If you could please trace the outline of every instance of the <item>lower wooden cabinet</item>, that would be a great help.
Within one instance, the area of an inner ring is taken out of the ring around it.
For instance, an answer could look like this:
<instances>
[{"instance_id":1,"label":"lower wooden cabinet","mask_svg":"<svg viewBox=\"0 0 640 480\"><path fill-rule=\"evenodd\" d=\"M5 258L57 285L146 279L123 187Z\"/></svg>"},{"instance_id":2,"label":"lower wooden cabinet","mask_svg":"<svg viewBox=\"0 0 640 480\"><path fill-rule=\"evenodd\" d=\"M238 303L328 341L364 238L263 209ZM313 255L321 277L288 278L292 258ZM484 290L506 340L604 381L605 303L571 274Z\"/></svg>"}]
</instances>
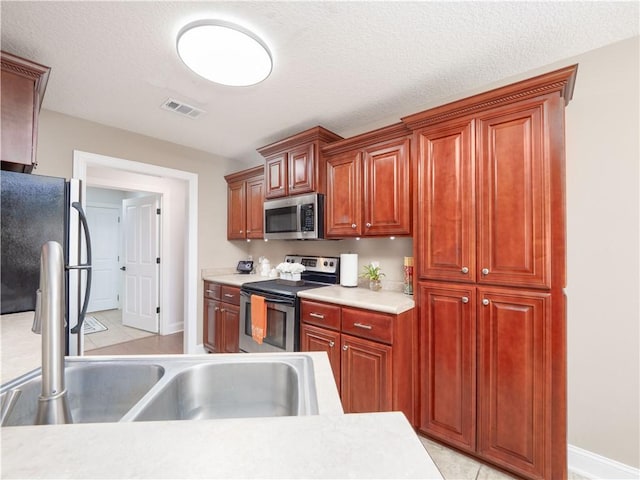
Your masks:
<instances>
[{"instance_id":1,"label":"lower wooden cabinet","mask_svg":"<svg viewBox=\"0 0 640 480\"><path fill-rule=\"evenodd\" d=\"M527 478L536 479L553 478L549 458L551 453L550 430L552 420L551 307L551 293L514 289L481 287L422 281L419 285L419 304L421 313L420 354L420 396L419 431Z\"/></svg>"},{"instance_id":2,"label":"lower wooden cabinet","mask_svg":"<svg viewBox=\"0 0 640 480\"><path fill-rule=\"evenodd\" d=\"M415 367L417 360L415 340L416 328L414 310L395 315L303 299L301 303L301 351L327 351L345 413L353 413L401 410L411 423L415 425L415 397L414 393Z\"/></svg>"},{"instance_id":3,"label":"lower wooden cabinet","mask_svg":"<svg viewBox=\"0 0 640 480\"><path fill-rule=\"evenodd\" d=\"M392 375L392 347L382 344L343 334L342 339L341 378L342 383L341 396L344 410L348 413L387 411L392 410L393 405L392 398L393 394Z\"/></svg>"},{"instance_id":4,"label":"lower wooden cabinet","mask_svg":"<svg viewBox=\"0 0 640 480\"><path fill-rule=\"evenodd\" d=\"M213 353L239 353L239 318L240 314L239 299L240 292L239 288L205 281L204 290L203 344L206 350Z\"/></svg>"}]
</instances>

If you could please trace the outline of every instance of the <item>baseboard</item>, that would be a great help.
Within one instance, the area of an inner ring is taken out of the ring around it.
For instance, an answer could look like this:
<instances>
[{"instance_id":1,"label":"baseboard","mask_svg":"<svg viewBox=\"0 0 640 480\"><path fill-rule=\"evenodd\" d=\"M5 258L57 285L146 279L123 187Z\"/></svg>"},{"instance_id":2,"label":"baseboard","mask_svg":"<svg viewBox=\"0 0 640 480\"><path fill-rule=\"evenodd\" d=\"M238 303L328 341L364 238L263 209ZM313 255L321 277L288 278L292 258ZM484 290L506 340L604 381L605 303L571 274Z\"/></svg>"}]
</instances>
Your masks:
<instances>
[{"instance_id":1,"label":"baseboard","mask_svg":"<svg viewBox=\"0 0 640 480\"><path fill-rule=\"evenodd\" d=\"M595 480L638 480L640 477L640 470L635 468L572 445L568 445L568 470L584 477Z\"/></svg>"},{"instance_id":2,"label":"baseboard","mask_svg":"<svg viewBox=\"0 0 640 480\"><path fill-rule=\"evenodd\" d=\"M178 322L180 323L172 323L167 325L166 327L166 331L161 334L166 335L177 333L184 330L184 326L183 322Z\"/></svg>"}]
</instances>

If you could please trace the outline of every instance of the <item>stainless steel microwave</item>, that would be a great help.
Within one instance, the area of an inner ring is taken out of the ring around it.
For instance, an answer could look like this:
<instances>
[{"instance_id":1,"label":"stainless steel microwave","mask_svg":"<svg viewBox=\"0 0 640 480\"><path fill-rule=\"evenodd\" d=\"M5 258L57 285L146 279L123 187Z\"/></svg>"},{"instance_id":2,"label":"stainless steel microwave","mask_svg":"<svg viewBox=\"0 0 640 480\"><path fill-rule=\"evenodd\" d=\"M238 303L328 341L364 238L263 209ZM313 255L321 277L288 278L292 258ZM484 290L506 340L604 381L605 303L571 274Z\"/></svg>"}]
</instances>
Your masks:
<instances>
[{"instance_id":1,"label":"stainless steel microwave","mask_svg":"<svg viewBox=\"0 0 640 480\"><path fill-rule=\"evenodd\" d=\"M324 237L324 195L315 193L264 201L264 238L270 240L282 239L291 240L320 239Z\"/></svg>"}]
</instances>

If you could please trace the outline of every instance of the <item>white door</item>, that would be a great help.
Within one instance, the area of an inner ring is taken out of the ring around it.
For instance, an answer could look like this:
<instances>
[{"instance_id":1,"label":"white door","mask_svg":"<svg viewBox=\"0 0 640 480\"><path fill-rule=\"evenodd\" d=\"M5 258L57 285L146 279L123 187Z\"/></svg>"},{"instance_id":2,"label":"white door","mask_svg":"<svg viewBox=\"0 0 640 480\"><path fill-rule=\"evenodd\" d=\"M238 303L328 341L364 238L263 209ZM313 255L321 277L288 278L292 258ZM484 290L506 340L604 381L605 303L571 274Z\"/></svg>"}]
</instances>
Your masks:
<instances>
[{"instance_id":1,"label":"white door","mask_svg":"<svg viewBox=\"0 0 640 480\"><path fill-rule=\"evenodd\" d=\"M119 295L120 266L118 257L120 232L119 224L120 218L120 207L88 205L86 209L86 215L92 238L92 286L88 308L89 312L113 309L119 308L118 293Z\"/></svg>"},{"instance_id":2,"label":"white door","mask_svg":"<svg viewBox=\"0 0 640 480\"><path fill-rule=\"evenodd\" d=\"M123 200L123 223L124 245L123 257L124 261L123 303L122 316L124 325L152 332L158 334L159 316L157 310L159 306L159 247L158 196L151 196Z\"/></svg>"}]
</instances>

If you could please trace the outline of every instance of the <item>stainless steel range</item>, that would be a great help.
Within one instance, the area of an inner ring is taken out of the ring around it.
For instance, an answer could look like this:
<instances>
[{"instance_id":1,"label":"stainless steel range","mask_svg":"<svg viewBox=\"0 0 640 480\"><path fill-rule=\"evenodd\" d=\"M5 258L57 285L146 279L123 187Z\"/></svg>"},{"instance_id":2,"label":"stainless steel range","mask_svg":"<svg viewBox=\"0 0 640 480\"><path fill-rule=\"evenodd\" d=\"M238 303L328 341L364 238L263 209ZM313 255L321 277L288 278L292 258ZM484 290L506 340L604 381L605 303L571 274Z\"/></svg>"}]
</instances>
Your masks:
<instances>
[{"instance_id":1,"label":"stainless steel range","mask_svg":"<svg viewBox=\"0 0 640 480\"><path fill-rule=\"evenodd\" d=\"M301 275L301 282L289 282L278 279L245 283L241 288L240 321L239 342L240 350L244 352L268 352L299 351L300 310L299 299L297 295L300 291L339 283L339 257L329 257L286 255L284 261L288 263L299 263L305 266L305 270ZM267 334L262 344L258 344L252 337L251 318L251 295L264 296L267 310Z\"/></svg>"}]
</instances>

